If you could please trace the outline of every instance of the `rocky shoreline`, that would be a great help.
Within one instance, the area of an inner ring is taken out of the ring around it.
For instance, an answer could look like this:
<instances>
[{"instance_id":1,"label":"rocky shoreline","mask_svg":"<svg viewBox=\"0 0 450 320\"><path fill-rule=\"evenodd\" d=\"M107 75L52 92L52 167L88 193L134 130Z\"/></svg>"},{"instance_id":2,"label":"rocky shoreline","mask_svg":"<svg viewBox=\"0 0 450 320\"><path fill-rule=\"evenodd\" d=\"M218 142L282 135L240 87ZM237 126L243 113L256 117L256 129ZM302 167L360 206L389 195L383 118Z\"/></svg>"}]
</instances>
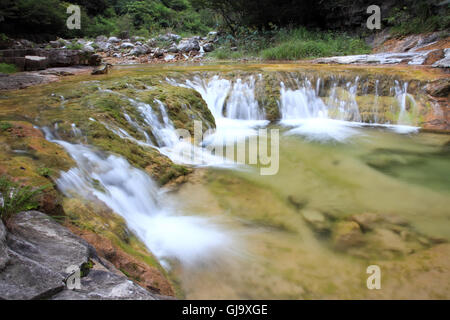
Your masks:
<instances>
[{"instance_id":1,"label":"rocky shoreline","mask_svg":"<svg viewBox=\"0 0 450 320\"><path fill-rule=\"evenodd\" d=\"M130 280L110 262L99 255L94 247L43 213L35 211L17 213L7 222L7 228L0 220L0 299L27 300L33 299L68 300L146 300L173 299L147 290ZM67 271L72 265L81 269L81 288L72 290L67 287L66 282L71 273Z\"/></svg>"}]
</instances>

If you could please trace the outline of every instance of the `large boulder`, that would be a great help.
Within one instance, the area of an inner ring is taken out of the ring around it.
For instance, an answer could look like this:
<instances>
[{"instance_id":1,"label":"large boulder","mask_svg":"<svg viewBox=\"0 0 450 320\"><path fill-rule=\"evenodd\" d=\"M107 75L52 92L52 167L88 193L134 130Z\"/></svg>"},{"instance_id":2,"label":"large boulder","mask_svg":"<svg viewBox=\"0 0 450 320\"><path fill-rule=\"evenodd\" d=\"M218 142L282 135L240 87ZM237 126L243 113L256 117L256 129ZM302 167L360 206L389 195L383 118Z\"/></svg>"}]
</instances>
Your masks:
<instances>
[{"instance_id":1,"label":"large boulder","mask_svg":"<svg viewBox=\"0 0 450 320\"><path fill-rule=\"evenodd\" d=\"M108 37L108 41L109 43L113 43L115 44L120 42L120 38L119 40L117 37L110 37L109 39Z\"/></svg>"},{"instance_id":2,"label":"large boulder","mask_svg":"<svg viewBox=\"0 0 450 320\"><path fill-rule=\"evenodd\" d=\"M31 260L44 266L48 269L63 276L67 275L65 271L67 267L74 265L79 266L89 261L89 257L93 255L93 248L86 242L72 233L68 230L46 215L37 211L30 211L16 214L8 223L9 227L9 232L7 237L7 241L9 249Z\"/></svg>"},{"instance_id":3,"label":"large boulder","mask_svg":"<svg viewBox=\"0 0 450 320\"><path fill-rule=\"evenodd\" d=\"M150 48L144 45L138 45L130 51L130 55L138 56L146 54L150 52Z\"/></svg>"},{"instance_id":4,"label":"large boulder","mask_svg":"<svg viewBox=\"0 0 450 320\"><path fill-rule=\"evenodd\" d=\"M99 41L95 43L98 49L98 51L105 52L109 51L113 46L111 43L103 41Z\"/></svg>"},{"instance_id":5,"label":"large boulder","mask_svg":"<svg viewBox=\"0 0 450 320\"><path fill-rule=\"evenodd\" d=\"M128 300L157 300L157 295L151 295L148 291L122 276L107 271L99 270L94 270L89 273L88 277L82 278L81 283L81 290L65 290L52 297L53 300L117 300L121 299ZM98 286L100 282L102 286Z\"/></svg>"},{"instance_id":6,"label":"large boulder","mask_svg":"<svg viewBox=\"0 0 450 320\"><path fill-rule=\"evenodd\" d=\"M192 51L199 51L200 49L199 41L193 38L189 38L191 39L187 39L180 41L180 42L177 47L180 52L184 52L186 53Z\"/></svg>"},{"instance_id":7,"label":"large boulder","mask_svg":"<svg viewBox=\"0 0 450 320\"><path fill-rule=\"evenodd\" d=\"M125 42L121 44L120 47L122 49L131 49L135 47L135 45L133 43L129 42Z\"/></svg>"},{"instance_id":8,"label":"large boulder","mask_svg":"<svg viewBox=\"0 0 450 320\"><path fill-rule=\"evenodd\" d=\"M212 52L214 49L214 45L211 43L205 43L203 46L204 53L205 52Z\"/></svg>"},{"instance_id":9,"label":"large boulder","mask_svg":"<svg viewBox=\"0 0 450 320\"><path fill-rule=\"evenodd\" d=\"M36 56L25 56L25 69L26 71L30 71L43 70L47 68L48 64L48 60L46 57Z\"/></svg>"},{"instance_id":10,"label":"large boulder","mask_svg":"<svg viewBox=\"0 0 450 320\"><path fill-rule=\"evenodd\" d=\"M443 79L439 80L429 83L426 87L426 91L431 95L437 97L446 97L450 95L450 80L448 77L447 79Z\"/></svg>"},{"instance_id":11,"label":"large boulder","mask_svg":"<svg viewBox=\"0 0 450 320\"><path fill-rule=\"evenodd\" d=\"M90 44L85 44L83 47L82 51L92 53L95 51L94 47Z\"/></svg>"},{"instance_id":12,"label":"large boulder","mask_svg":"<svg viewBox=\"0 0 450 320\"><path fill-rule=\"evenodd\" d=\"M0 221L0 299L156 299L160 297L151 293L129 280L109 263L99 258L94 248L86 242L44 214L36 211L16 213L8 222L8 231ZM73 266L80 268L83 272L80 290L74 291L68 289L65 284L65 280L70 275L66 269Z\"/></svg>"}]
</instances>

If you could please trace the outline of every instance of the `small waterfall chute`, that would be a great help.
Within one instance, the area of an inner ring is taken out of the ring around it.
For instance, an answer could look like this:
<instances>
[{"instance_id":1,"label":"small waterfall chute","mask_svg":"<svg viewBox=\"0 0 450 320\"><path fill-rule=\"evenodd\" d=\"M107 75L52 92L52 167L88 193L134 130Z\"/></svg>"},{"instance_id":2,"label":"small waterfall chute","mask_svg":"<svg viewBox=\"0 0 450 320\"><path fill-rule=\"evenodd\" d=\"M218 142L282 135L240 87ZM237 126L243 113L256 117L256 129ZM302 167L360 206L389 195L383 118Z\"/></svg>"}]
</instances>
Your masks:
<instances>
[{"instance_id":1,"label":"small waterfall chute","mask_svg":"<svg viewBox=\"0 0 450 320\"><path fill-rule=\"evenodd\" d=\"M216 224L206 218L181 215L176 214L172 211L161 207L159 200L163 195L152 179L144 172L131 166L126 159L115 155L104 155L85 145L75 144L60 140L56 140L48 128L43 128L47 139L62 146L76 162L77 166L66 172L62 172L60 177L57 181L58 188L67 196L71 197L75 195L90 200L98 199L126 220L127 224L163 264L168 259L174 259L186 266L191 266L199 262L205 262L215 253L227 251L232 241L231 237Z\"/></svg>"}]
</instances>

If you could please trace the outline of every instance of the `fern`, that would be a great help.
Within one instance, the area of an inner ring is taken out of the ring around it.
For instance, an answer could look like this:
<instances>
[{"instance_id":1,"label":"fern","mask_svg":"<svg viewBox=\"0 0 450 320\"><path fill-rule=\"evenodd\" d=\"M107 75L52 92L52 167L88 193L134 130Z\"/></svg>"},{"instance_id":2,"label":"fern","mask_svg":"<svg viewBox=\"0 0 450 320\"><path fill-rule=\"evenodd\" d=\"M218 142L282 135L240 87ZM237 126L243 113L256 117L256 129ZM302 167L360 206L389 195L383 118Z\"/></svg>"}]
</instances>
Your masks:
<instances>
[{"instance_id":1,"label":"fern","mask_svg":"<svg viewBox=\"0 0 450 320\"><path fill-rule=\"evenodd\" d=\"M4 176L0 176L0 215L2 220L6 221L10 218L15 214L22 211L27 211L35 209L39 207L38 195L49 186L44 186L37 188L33 188L29 186L22 186L15 183L10 180Z\"/></svg>"}]
</instances>

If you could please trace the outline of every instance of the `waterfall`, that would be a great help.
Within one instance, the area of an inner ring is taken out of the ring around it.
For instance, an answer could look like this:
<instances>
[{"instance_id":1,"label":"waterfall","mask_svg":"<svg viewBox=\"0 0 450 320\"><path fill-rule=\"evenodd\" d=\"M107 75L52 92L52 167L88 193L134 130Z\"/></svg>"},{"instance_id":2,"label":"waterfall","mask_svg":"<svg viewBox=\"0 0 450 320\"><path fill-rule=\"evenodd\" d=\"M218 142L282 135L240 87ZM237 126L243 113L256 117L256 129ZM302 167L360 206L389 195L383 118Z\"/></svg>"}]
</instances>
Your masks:
<instances>
[{"instance_id":1,"label":"waterfall","mask_svg":"<svg viewBox=\"0 0 450 320\"><path fill-rule=\"evenodd\" d=\"M136 129L145 139L144 141L135 138L124 129L112 124L101 122L106 128L121 138L129 140L141 146L153 148L169 158L175 163L179 164L201 166L211 166L227 168L237 165L236 163L215 155L210 150L192 143L185 131L181 130L175 128L167 113L166 107L162 101L156 99L154 102L160 113L160 118L151 105L110 90L100 90L104 92L116 94L127 100L131 105L135 107L145 122L141 124L126 112L122 112L124 117L130 125ZM150 131L155 140L154 143L146 131Z\"/></svg>"},{"instance_id":2,"label":"waterfall","mask_svg":"<svg viewBox=\"0 0 450 320\"><path fill-rule=\"evenodd\" d=\"M281 82L280 99L280 110L282 123L286 124L295 121L310 118L327 118L328 114L327 107L317 95L318 92L309 87L305 87L294 90L286 88L284 82Z\"/></svg>"},{"instance_id":3,"label":"waterfall","mask_svg":"<svg viewBox=\"0 0 450 320\"><path fill-rule=\"evenodd\" d=\"M220 78L216 75L207 80L196 76L191 80L187 79L185 83L179 83L172 79L166 79L170 84L190 88L196 90L201 95L215 119L216 125L216 129L214 133L205 139L204 145L209 145L222 146L229 145L246 138L257 135L257 128L265 126L269 123L265 118L264 113L260 107L256 97L255 91L256 81L254 77L249 77L246 82L239 78L234 81Z\"/></svg>"},{"instance_id":4,"label":"waterfall","mask_svg":"<svg viewBox=\"0 0 450 320\"><path fill-rule=\"evenodd\" d=\"M43 128L47 139L62 146L76 162L77 166L66 172L62 172L57 182L58 187L65 195L70 197L76 195L86 199L98 199L108 206L112 210L124 218L128 226L144 243L167 268L167 259L176 259L184 265L190 266L200 261L204 262L214 253L222 252L228 248L232 241L230 235L213 223L209 219L191 216L178 215L174 212L161 206L159 200L164 197L153 180L144 172L131 166L126 159L113 155L104 155L85 145L79 144L73 144L60 140L56 140L48 128Z\"/></svg>"}]
</instances>

